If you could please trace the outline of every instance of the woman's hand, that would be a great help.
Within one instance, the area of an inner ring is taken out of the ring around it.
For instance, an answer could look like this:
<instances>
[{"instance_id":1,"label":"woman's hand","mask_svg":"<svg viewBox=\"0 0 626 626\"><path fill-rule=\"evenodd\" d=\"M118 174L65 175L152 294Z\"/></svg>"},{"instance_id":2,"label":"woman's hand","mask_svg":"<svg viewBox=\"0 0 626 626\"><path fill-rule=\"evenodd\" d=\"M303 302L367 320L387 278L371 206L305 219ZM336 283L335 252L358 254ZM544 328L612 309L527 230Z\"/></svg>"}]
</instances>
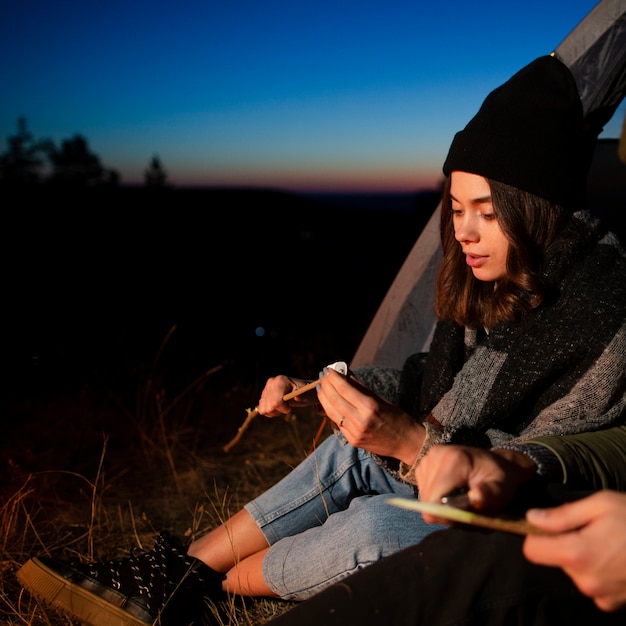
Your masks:
<instances>
[{"instance_id":1,"label":"woman's hand","mask_svg":"<svg viewBox=\"0 0 626 626\"><path fill-rule=\"evenodd\" d=\"M329 419L333 421L353 446L365 449L376 454L395 458L409 465L415 461L423 444L425 433L423 427L415 422L412 417L399 408L376 395L349 374L344 376L331 369L325 369L318 388L317 397Z\"/></svg>"},{"instance_id":2,"label":"woman's hand","mask_svg":"<svg viewBox=\"0 0 626 626\"><path fill-rule=\"evenodd\" d=\"M304 386L309 381L292 378L282 375L269 378L263 390L257 407L259 414L269 417L274 417L290 413L295 408L309 406L313 404L317 401L315 388L293 398L286 402L283 399L284 396Z\"/></svg>"},{"instance_id":3,"label":"woman's hand","mask_svg":"<svg viewBox=\"0 0 626 626\"><path fill-rule=\"evenodd\" d=\"M440 445L431 447L416 469L416 480L421 500L437 502L445 495L460 489L468 489L468 497L473 508L485 510L499 510L511 501L519 485L531 479L535 474L536 466L530 457L518 451L502 449L489 450L467 446L453 445ZM422 514L426 522L440 522L444 521L430 515Z\"/></svg>"},{"instance_id":4,"label":"woman's hand","mask_svg":"<svg viewBox=\"0 0 626 626\"><path fill-rule=\"evenodd\" d=\"M532 509L527 512L527 521L547 531L559 533L555 535L528 535L523 545L524 554L531 561L538 564L561 567L582 593L592 598L597 606L603 611L614 611L626 607L626 494L612 491L602 491L577 501L546 509Z\"/></svg>"}]
</instances>

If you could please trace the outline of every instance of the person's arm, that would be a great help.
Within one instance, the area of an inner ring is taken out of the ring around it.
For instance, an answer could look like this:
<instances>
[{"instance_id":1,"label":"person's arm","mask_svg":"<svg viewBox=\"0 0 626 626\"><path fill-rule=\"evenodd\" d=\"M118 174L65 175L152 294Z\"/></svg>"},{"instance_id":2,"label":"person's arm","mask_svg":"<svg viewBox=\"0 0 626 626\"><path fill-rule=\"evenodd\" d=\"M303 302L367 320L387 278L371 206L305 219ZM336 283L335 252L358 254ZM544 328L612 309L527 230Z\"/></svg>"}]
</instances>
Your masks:
<instances>
[{"instance_id":1,"label":"person's arm","mask_svg":"<svg viewBox=\"0 0 626 626\"><path fill-rule=\"evenodd\" d=\"M613 489L626 492L626 424L607 429L564 436L545 436L534 438L526 442L502 447L522 452L531 458L537 466L537 473L554 481L561 481L569 487L576 489Z\"/></svg>"},{"instance_id":2,"label":"person's arm","mask_svg":"<svg viewBox=\"0 0 626 626\"><path fill-rule=\"evenodd\" d=\"M626 490L626 424L605 430L572 435L539 437L525 442L490 450L466 446L446 445L432 448L417 467L416 478L422 500L437 501L444 495L458 489L467 488L470 501L475 508L497 510L505 506L512 500L520 486L538 475L551 482L561 482L573 489L591 489L609 488ZM424 517L428 521L434 521L433 517Z\"/></svg>"},{"instance_id":3,"label":"person's arm","mask_svg":"<svg viewBox=\"0 0 626 626\"><path fill-rule=\"evenodd\" d=\"M561 567L583 594L590 596L601 610L614 611L626 608L626 494L608 490L626 491L626 425L605 430L561 437L543 437L535 439L531 445L549 450L560 461L564 483L575 488L588 488L603 490L585 498L549 509L530 509L527 513L527 521L555 535L528 535L523 546L524 555L532 562L543 565Z\"/></svg>"},{"instance_id":4,"label":"person's arm","mask_svg":"<svg viewBox=\"0 0 626 626\"><path fill-rule=\"evenodd\" d=\"M561 567L583 594L590 596L602 611L615 611L626 607L626 494L605 490L576 501L547 509L530 509L525 516L530 523L554 534L547 535L533 534L527 536L523 545L524 555L532 562L543 565Z\"/></svg>"}]
</instances>

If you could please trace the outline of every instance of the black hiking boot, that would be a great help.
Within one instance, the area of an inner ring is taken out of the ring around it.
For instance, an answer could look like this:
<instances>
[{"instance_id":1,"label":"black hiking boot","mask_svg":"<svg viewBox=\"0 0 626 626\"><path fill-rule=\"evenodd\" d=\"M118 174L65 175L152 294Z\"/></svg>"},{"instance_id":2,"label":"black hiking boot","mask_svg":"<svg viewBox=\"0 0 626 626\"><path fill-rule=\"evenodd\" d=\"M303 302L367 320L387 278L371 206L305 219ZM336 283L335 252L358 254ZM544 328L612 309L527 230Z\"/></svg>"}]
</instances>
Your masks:
<instances>
[{"instance_id":1,"label":"black hiking boot","mask_svg":"<svg viewBox=\"0 0 626 626\"><path fill-rule=\"evenodd\" d=\"M87 564L71 561L59 561L46 557L34 557L21 567L17 574L18 581L33 595L56 609L66 613L91 626L144 626L148 624L167 626L193 626L213 623L205 596L215 604L226 596L221 586L224 577L200 561L187 555L182 545L167 533L163 531L157 538L151 551L132 550L129 558L97 564Z\"/></svg>"}]
</instances>

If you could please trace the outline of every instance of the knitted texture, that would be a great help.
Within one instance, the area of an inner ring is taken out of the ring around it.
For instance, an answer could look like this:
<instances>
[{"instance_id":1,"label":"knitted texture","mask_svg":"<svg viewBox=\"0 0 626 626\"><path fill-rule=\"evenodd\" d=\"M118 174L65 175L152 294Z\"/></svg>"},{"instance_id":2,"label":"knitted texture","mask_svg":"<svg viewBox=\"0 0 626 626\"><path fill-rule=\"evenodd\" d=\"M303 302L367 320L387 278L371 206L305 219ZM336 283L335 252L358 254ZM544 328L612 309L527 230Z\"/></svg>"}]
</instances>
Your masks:
<instances>
[{"instance_id":1,"label":"knitted texture","mask_svg":"<svg viewBox=\"0 0 626 626\"><path fill-rule=\"evenodd\" d=\"M398 404L399 398L401 370L392 368L373 366L370 367L367 366L354 369L353 373L357 379L364 384L367 388L372 390L378 395L390 402L394 404Z\"/></svg>"}]
</instances>

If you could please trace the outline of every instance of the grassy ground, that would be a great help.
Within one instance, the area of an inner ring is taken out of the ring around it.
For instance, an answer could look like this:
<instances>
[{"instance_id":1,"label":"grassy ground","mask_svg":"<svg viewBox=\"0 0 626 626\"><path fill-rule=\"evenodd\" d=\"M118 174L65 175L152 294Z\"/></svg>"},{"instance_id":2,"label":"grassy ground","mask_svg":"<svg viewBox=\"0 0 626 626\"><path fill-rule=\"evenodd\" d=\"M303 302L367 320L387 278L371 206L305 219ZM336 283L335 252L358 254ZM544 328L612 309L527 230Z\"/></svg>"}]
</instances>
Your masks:
<instances>
[{"instance_id":1,"label":"grassy ground","mask_svg":"<svg viewBox=\"0 0 626 626\"><path fill-rule=\"evenodd\" d=\"M150 548L156 534L164 528L190 539L207 531L276 481L304 456L319 426L319 417L301 416L291 420L258 418L228 455L223 450L258 399L265 378L276 373L314 377L324 365L353 355L374 313L438 201L439 190L397 195L316 198L266 190L169 190L156 195L137 189L70 193L45 189L5 199L3 262L4 320L0 341L0 625L68 624L67 620L42 611L18 586L14 572L33 554L100 559L126 556L132 546ZM255 600L232 621L237 625L261 623L285 604ZM173 338L159 345L170 324L179 325ZM197 216L218 215L220 221L204 224ZM241 207L263 208L242 213ZM263 327L266 333L248 332Z\"/></svg>"},{"instance_id":2,"label":"grassy ground","mask_svg":"<svg viewBox=\"0 0 626 626\"><path fill-rule=\"evenodd\" d=\"M208 531L283 476L306 455L321 423L318 415L302 414L278 419L256 418L228 454L222 448L234 437L246 416L246 408L254 406L260 390L226 377L220 364L174 386L153 367L124 385L130 392L122 393L102 381L93 380L71 389L48 391L17 399L3 408L3 433L0 455L0 623L8 626L73 624L70 620L38 605L18 584L14 573L30 556L38 554L94 560L125 557L134 545L149 550L158 531L167 529L188 541ZM259 599L231 606L230 625L260 624L290 607L288 603Z\"/></svg>"}]
</instances>

